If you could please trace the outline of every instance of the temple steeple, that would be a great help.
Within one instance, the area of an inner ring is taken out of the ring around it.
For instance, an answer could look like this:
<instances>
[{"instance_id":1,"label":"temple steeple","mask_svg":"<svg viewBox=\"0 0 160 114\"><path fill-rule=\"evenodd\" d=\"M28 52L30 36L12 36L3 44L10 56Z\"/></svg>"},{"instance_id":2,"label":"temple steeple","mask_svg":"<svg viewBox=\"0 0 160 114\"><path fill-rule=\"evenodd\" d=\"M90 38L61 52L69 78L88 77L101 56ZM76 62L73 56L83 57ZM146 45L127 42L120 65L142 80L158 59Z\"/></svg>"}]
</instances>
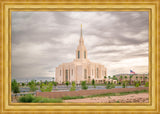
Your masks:
<instances>
[{"instance_id":1,"label":"temple steeple","mask_svg":"<svg viewBox=\"0 0 160 114\"><path fill-rule=\"evenodd\" d=\"M82 31L82 23L81 25L80 38L78 48L77 46L76 55L76 59L79 60L83 60L87 59L87 51L85 46L84 43Z\"/></svg>"},{"instance_id":2,"label":"temple steeple","mask_svg":"<svg viewBox=\"0 0 160 114\"><path fill-rule=\"evenodd\" d=\"M80 45L84 45L84 42L82 32L82 23L81 25L81 33L79 43Z\"/></svg>"},{"instance_id":3,"label":"temple steeple","mask_svg":"<svg viewBox=\"0 0 160 114\"><path fill-rule=\"evenodd\" d=\"M82 23L81 26L81 37L83 37L82 34Z\"/></svg>"}]
</instances>

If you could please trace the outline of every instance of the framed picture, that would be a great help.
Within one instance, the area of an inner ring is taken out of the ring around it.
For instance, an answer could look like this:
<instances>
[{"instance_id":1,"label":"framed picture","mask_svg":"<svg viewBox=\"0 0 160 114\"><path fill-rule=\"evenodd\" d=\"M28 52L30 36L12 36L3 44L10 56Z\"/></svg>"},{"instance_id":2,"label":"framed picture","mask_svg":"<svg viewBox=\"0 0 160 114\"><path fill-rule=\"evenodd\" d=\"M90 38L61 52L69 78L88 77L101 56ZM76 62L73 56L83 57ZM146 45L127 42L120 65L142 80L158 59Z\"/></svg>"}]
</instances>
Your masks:
<instances>
[{"instance_id":1,"label":"framed picture","mask_svg":"<svg viewBox=\"0 0 160 114\"><path fill-rule=\"evenodd\" d=\"M159 95L160 81L158 76L159 72L159 24L159 6L160 0L152 1L129 1L125 0L121 1L71 1L67 2L66 0L62 1L19 1L17 0L13 1L0 1L1 6L0 10L1 20L0 24L2 32L0 41L1 43L1 75L0 79L1 85L0 91L1 105L0 109L2 113L10 113L14 112L19 113L86 113L122 113L126 112L139 113L146 113L147 111L151 113L160 113Z\"/></svg>"}]
</instances>

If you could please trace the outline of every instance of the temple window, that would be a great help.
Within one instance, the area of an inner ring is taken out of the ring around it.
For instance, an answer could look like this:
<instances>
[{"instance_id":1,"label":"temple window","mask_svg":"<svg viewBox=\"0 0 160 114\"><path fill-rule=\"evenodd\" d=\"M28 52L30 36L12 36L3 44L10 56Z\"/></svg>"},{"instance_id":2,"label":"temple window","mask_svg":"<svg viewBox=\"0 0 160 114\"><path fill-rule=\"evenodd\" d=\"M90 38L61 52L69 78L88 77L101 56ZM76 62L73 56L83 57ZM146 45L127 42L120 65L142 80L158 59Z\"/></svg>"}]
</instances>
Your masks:
<instances>
[{"instance_id":1,"label":"temple window","mask_svg":"<svg viewBox=\"0 0 160 114\"><path fill-rule=\"evenodd\" d=\"M66 70L66 81L68 81L68 70Z\"/></svg>"},{"instance_id":2,"label":"temple window","mask_svg":"<svg viewBox=\"0 0 160 114\"><path fill-rule=\"evenodd\" d=\"M80 51L78 51L78 60L80 57Z\"/></svg>"},{"instance_id":3,"label":"temple window","mask_svg":"<svg viewBox=\"0 0 160 114\"><path fill-rule=\"evenodd\" d=\"M73 74L73 68L72 70L72 76Z\"/></svg>"},{"instance_id":4,"label":"temple window","mask_svg":"<svg viewBox=\"0 0 160 114\"><path fill-rule=\"evenodd\" d=\"M84 69L84 78L87 79L87 71L88 70Z\"/></svg>"},{"instance_id":5,"label":"temple window","mask_svg":"<svg viewBox=\"0 0 160 114\"><path fill-rule=\"evenodd\" d=\"M86 58L86 51L84 51L84 58Z\"/></svg>"},{"instance_id":6,"label":"temple window","mask_svg":"<svg viewBox=\"0 0 160 114\"><path fill-rule=\"evenodd\" d=\"M98 77L98 67L97 69L97 79Z\"/></svg>"},{"instance_id":7,"label":"temple window","mask_svg":"<svg viewBox=\"0 0 160 114\"><path fill-rule=\"evenodd\" d=\"M61 75L61 69L60 71L60 77Z\"/></svg>"}]
</instances>

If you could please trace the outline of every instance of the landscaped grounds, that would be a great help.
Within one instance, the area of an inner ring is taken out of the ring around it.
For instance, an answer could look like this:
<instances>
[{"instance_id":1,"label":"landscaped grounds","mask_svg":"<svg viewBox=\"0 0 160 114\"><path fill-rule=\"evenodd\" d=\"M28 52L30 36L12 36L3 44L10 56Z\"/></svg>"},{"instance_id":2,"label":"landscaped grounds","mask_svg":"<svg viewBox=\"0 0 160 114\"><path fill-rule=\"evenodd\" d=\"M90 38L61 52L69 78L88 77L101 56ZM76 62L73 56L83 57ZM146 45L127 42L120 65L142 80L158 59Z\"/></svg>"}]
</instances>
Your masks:
<instances>
[{"instance_id":1,"label":"landscaped grounds","mask_svg":"<svg viewBox=\"0 0 160 114\"><path fill-rule=\"evenodd\" d=\"M95 84L93 80L92 83L87 83L86 81L82 81L82 83L78 85L74 82L71 83L67 82L64 84L59 85L57 82L42 82L37 84L36 81L32 81L27 84L26 85L17 83L15 79L12 82L12 102L17 103L15 102L30 103L145 103L149 102L149 98L148 87L149 86L148 82L142 83L138 82L138 81L132 84L127 83L127 81L125 81L121 83L115 84L113 83Z\"/></svg>"}]
</instances>

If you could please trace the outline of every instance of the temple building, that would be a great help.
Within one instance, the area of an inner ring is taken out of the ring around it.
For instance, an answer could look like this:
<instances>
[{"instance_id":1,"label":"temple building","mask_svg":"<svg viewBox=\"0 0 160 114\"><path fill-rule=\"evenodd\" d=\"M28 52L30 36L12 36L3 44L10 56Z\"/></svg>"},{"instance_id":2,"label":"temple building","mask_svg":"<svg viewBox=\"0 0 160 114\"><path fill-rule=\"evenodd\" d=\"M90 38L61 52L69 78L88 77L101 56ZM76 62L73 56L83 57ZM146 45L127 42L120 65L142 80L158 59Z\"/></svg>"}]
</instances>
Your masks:
<instances>
[{"instance_id":1,"label":"temple building","mask_svg":"<svg viewBox=\"0 0 160 114\"><path fill-rule=\"evenodd\" d=\"M72 61L74 62L65 63L61 64L57 67L56 68L55 77L55 81L56 81L60 84L65 82L68 81L70 82L75 81L76 83L80 83L82 81L92 82L90 81L93 79L98 83L102 83L104 80L104 76L107 76L107 68L105 66L98 63L91 62L87 57L87 50L84 44L83 36L82 35L82 24L81 26L81 34L78 47L77 46L76 54L76 58Z\"/></svg>"}]
</instances>

